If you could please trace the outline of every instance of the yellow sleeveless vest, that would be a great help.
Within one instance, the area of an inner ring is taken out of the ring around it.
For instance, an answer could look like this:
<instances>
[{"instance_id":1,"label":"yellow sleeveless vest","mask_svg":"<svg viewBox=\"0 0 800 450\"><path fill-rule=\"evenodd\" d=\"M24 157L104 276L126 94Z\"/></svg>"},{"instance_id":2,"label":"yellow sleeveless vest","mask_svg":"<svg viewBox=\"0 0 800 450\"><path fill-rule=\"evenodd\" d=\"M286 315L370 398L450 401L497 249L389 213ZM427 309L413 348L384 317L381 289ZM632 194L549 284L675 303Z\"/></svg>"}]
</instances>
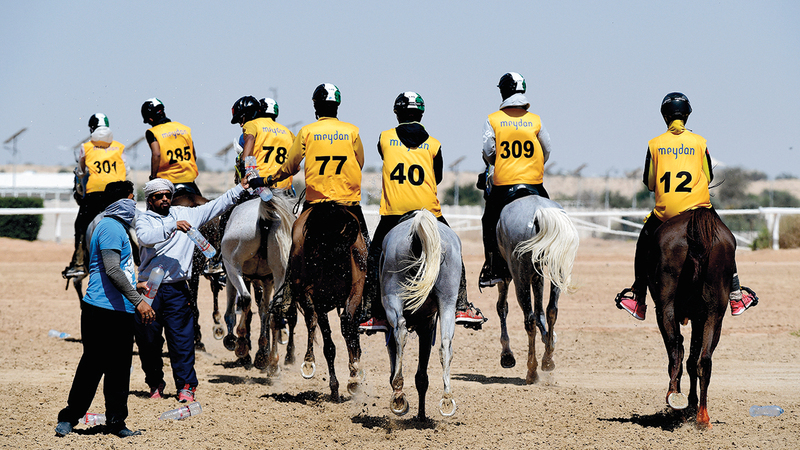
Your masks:
<instances>
[{"instance_id":1,"label":"yellow sleeveless vest","mask_svg":"<svg viewBox=\"0 0 800 450\"><path fill-rule=\"evenodd\" d=\"M244 123L243 132L255 137L253 153L258 163L259 176L264 177L275 175L278 169L286 160L287 152L291 148L294 138L292 131L270 118L258 118ZM292 176L277 183L275 187L288 190L292 185Z\"/></svg>"},{"instance_id":2,"label":"yellow sleeveless vest","mask_svg":"<svg viewBox=\"0 0 800 450\"><path fill-rule=\"evenodd\" d=\"M122 158L124 147L121 143L114 141L106 147L98 145L91 141L83 144L86 168L89 175L86 187L86 193L100 192L104 191L107 184L116 181L124 181L126 178L126 170L124 162Z\"/></svg>"},{"instance_id":3,"label":"yellow sleeveless vest","mask_svg":"<svg viewBox=\"0 0 800 450\"><path fill-rule=\"evenodd\" d=\"M177 122L167 122L150 129L159 144L161 152L161 158L157 173L158 177L167 179L174 183L194 182L198 174L196 159L190 128Z\"/></svg>"},{"instance_id":4,"label":"yellow sleeveless vest","mask_svg":"<svg viewBox=\"0 0 800 450\"><path fill-rule=\"evenodd\" d=\"M506 108L488 116L489 121L495 132L496 154L493 184L497 186L520 184L541 184L543 180L544 155L538 138L538 134L541 128L541 121L539 116L516 108Z\"/></svg>"},{"instance_id":5,"label":"yellow sleeveless vest","mask_svg":"<svg viewBox=\"0 0 800 450\"><path fill-rule=\"evenodd\" d=\"M437 139L430 137L418 147L411 149L403 145L394 128L381 133L379 141L383 155L382 186L382 194L380 208L380 215L401 215L413 210L426 209L433 213L436 217L441 217L441 208L437 196L437 188L433 162L435 155L440 151L441 145Z\"/></svg>"}]
</instances>

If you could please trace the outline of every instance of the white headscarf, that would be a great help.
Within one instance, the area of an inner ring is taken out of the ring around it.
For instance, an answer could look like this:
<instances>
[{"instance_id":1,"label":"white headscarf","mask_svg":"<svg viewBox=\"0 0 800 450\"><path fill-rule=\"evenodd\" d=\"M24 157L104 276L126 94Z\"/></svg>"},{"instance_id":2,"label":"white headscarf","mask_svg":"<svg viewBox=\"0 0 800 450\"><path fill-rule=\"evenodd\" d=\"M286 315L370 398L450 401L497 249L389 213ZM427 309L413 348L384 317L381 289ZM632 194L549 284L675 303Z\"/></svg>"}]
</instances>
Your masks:
<instances>
[{"instance_id":1,"label":"white headscarf","mask_svg":"<svg viewBox=\"0 0 800 450\"><path fill-rule=\"evenodd\" d=\"M160 178L156 178L146 183L143 189L145 195L147 199L154 193L167 190L170 192L170 195L174 194L175 188L172 182L166 179Z\"/></svg>"}]
</instances>

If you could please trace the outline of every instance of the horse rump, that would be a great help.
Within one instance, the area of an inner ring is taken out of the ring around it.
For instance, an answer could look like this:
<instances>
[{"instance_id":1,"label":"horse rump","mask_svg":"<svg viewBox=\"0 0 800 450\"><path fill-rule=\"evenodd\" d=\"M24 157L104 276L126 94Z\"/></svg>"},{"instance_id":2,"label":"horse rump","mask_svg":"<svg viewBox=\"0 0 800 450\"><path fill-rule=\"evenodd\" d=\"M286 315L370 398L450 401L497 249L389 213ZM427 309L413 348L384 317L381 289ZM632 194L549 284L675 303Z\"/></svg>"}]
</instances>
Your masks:
<instances>
[{"instance_id":1,"label":"horse rump","mask_svg":"<svg viewBox=\"0 0 800 450\"><path fill-rule=\"evenodd\" d=\"M320 294L322 298L335 298L337 293L346 285L349 293L349 276L346 280L341 277L334 279L326 275L348 273L350 269L350 249L355 243L360 232L360 225L358 219L345 207L332 202L321 202L313 205L304 225L304 261L306 274L315 285L315 291Z\"/></svg>"}]
</instances>

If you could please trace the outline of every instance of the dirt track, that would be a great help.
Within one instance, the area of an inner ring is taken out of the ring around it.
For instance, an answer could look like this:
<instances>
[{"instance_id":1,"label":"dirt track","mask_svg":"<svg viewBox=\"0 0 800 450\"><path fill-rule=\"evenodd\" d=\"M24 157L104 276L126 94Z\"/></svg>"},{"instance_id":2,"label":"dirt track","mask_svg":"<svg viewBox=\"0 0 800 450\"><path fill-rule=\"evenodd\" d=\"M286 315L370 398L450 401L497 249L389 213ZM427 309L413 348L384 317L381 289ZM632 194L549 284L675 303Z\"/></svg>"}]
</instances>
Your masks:
<instances>
[{"instance_id":1,"label":"dirt track","mask_svg":"<svg viewBox=\"0 0 800 450\"><path fill-rule=\"evenodd\" d=\"M524 385L525 336L518 307L512 302L510 314L511 342L519 363L512 370L499 366L499 324L494 309L495 291L469 290L470 299L491 319L480 332L457 328L452 373L454 397L459 407L454 417L442 419L435 408L442 391L441 369L435 352L429 371L431 383L428 398L429 423L416 421L417 397L413 384L417 340L410 339L405 367L406 390L412 404L409 416L398 418L389 412L388 359L381 335L361 338L367 379L363 394L340 403L329 402L327 379L321 348L317 345L318 373L312 381L301 378L298 365L285 367L279 376L270 378L258 371L238 366L232 353L211 337L211 295L206 282L202 285L200 308L207 352L197 354L201 416L175 422L160 422L157 415L178 405L172 385L167 387L168 399L150 402L138 358L134 357L128 425L144 435L126 440L87 431L82 425L66 438L54 437L55 416L64 405L80 354L78 302L74 291L66 291L59 275L70 255L72 246L47 242L25 242L1 238L0 245L0 406L6 418L0 424L0 447L9 448L431 448L745 448L794 449L800 447L800 312L796 300L800 287L800 250L738 252L737 257L741 281L758 292L762 303L739 318L725 317L722 338L715 354L709 401L712 430L702 431L663 412L667 385L666 354L652 313L643 323L614 308L613 295L631 282L634 243L583 239L573 275L581 287L575 294L561 298L557 331L556 369L535 385ZM462 234L469 285L475 286L483 254L477 233ZM748 408L754 404L778 404L787 411L778 418L748 416ZM346 375L346 351L339 335L337 370L341 382ZM46 337L50 328L72 333L75 338L62 341ZM298 325L299 358L304 350L305 326ZM102 394L97 394L91 412L104 412ZM688 392L687 375L682 384Z\"/></svg>"}]
</instances>

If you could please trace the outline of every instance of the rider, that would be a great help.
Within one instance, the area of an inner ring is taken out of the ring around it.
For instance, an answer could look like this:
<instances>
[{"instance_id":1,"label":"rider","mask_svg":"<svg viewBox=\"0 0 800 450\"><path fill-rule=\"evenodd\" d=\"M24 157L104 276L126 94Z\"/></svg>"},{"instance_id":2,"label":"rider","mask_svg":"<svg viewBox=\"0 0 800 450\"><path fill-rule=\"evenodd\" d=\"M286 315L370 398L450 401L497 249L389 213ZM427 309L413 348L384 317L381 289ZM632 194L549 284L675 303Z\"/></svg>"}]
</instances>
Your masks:
<instances>
[{"instance_id":1,"label":"rider","mask_svg":"<svg viewBox=\"0 0 800 450\"><path fill-rule=\"evenodd\" d=\"M503 100L498 111L489 115L484 126L483 143L483 159L487 166L486 172L479 177L479 187L485 182L485 188L489 191L482 220L485 261L480 274L479 287L490 287L508 276L508 267L499 252L496 234L497 223L503 207L513 199L532 194L550 198L543 185L544 164L548 159L552 148L549 135L538 115L528 112L530 105L524 94L526 90L525 79L519 74L512 71L501 76L498 86ZM491 171L490 165L494 165L492 176Z\"/></svg>"},{"instance_id":2,"label":"rider","mask_svg":"<svg viewBox=\"0 0 800 450\"><path fill-rule=\"evenodd\" d=\"M315 89L312 98L316 116L318 120L301 128L286 156L286 160L273 176L267 177L267 185L283 180L299 172L301 162L305 159L306 200L303 205L304 212L318 202L333 202L344 206L357 217L366 245L369 246L369 234L360 205L362 169L364 162L364 152L358 128L350 123L339 121L337 117L341 96L338 86L328 83L322 83ZM284 302L285 296L279 296L275 300L278 310L288 308L288 302ZM293 226L293 236L297 225L302 226L303 221L299 220ZM294 243L290 254L296 253ZM285 283L287 289L290 283Z\"/></svg>"},{"instance_id":3,"label":"rider","mask_svg":"<svg viewBox=\"0 0 800 450\"><path fill-rule=\"evenodd\" d=\"M103 198L106 185L112 182L126 180L126 170L123 152L125 146L114 140L107 116L99 112L90 117L88 124L91 135L90 141L83 144L80 149L78 165L75 170L76 178L76 198L79 204L79 211L74 224L74 251L70 264L62 273L63 278L79 277L86 274L84 242L87 227L97 214L103 211L106 205Z\"/></svg>"},{"instance_id":4,"label":"rider","mask_svg":"<svg viewBox=\"0 0 800 450\"><path fill-rule=\"evenodd\" d=\"M649 141L643 173L643 183L655 194L656 206L646 219L637 241L634 266L635 280L631 288L623 290L616 298L617 307L625 310L638 320L644 320L646 312L647 274L646 266L648 249L651 245L656 229L665 221L686 211L699 208L711 208L709 184L713 179L711 160L704 138L688 130L685 126L692 109L687 96L678 92L673 92L664 97L661 106L661 113L668 127L668 131ZM757 296L748 288L739 285L738 274L734 272L730 297L731 311L734 316L742 314L746 309L757 304Z\"/></svg>"},{"instance_id":5,"label":"rider","mask_svg":"<svg viewBox=\"0 0 800 450\"><path fill-rule=\"evenodd\" d=\"M367 276L362 304L364 313L370 319L360 324L359 331L388 331L388 326L379 296L379 265L384 237L401 221L405 214L420 209L427 209L441 222L449 226L442 215L436 187L442 180L443 159L440 142L428 134L420 122L425 109L424 99L417 92L403 92L395 99L393 110L400 125L381 133L378 144L378 152L383 160L382 193L380 209L381 217L369 249ZM462 261L462 278L457 304L456 323L473 326L478 328L487 320L467 300L465 272Z\"/></svg>"}]
</instances>

